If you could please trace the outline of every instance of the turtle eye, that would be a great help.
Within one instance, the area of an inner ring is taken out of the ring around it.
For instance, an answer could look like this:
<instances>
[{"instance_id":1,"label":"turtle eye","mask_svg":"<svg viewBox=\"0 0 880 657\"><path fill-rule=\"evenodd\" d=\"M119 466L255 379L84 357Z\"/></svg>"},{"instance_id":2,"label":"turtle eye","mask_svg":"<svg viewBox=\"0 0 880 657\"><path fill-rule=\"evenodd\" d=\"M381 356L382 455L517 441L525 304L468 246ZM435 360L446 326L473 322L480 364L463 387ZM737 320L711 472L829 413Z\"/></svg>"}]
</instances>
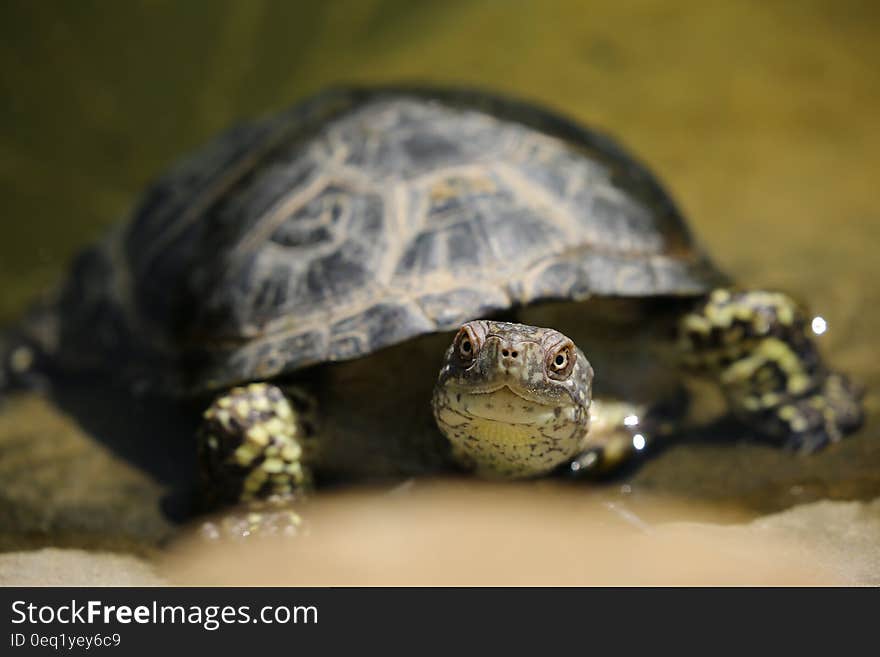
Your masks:
<instances>
[{"instance_id":1,"label":"turtle eye","mask_svg":"<svg viewBox=\"0 0 880 657\"><path fill-rule=\"evenodd\" d=\"M463 326L457 335L454 342L454 350L459 360L464 364L468 364L473 362L479 350L479 344L476 334L467 326Z\"/></svg>"},{"instance_id":2,"label":"turtle eye","mask_svg":"<svg viewBox=\"0 0 880 657\"><path fill-rule=\"evenodd\" d=\"M573 346L569 341L548 354L547 369L550 377L561 381L570 375L574 365L575 359Z\"/></svg>"}]
</instances>

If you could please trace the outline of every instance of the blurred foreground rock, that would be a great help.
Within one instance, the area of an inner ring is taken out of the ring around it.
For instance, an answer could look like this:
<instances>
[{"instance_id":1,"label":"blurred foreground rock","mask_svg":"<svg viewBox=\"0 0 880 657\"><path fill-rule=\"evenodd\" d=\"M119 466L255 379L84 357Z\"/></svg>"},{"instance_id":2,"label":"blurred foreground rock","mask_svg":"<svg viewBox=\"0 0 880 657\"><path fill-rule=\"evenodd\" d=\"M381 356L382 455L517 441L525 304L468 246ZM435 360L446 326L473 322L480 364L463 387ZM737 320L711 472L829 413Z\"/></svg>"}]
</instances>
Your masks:
<instances>
[{"instance_id":1,"label":"blurred foreground rock","mask_svg":"<svg viewBox=\"0 0 880 657\"><path fill-rule=\"evenodd\" d=\"M300 585L880 585L880 498L870 503L821 501L744 522L740 512L621 492L589 493L553 484L537 484L532 489L463 482L427 482L395 491L340 493L300 506L307 531L292 539L209 542L192 533L152 560L127 555L54 548L0 554L0 585Z\"/></svg>"},{"instance_id":2,"label":"blurred foreground rock","mask_svg":"<svg viewBox=\"0 0 880 657\"><path fill-rule=\"evenodd\" d=\"M178 546L160 568L171 582L196 585L812 585L880 583L880 500L869 503L818 502L744 523L728 525L702 521L668 522L667 517L707 517L736 519L736 514L660 499L628 499L623 496L588 495L555 486L540 486L528 491L516 487L464 484L418 484L413 491L400 494L348 494L329 497L301 507L309 529L306 535L285 542L268 539L217 544L194 538Z\"/></svg>"}]
</instances>

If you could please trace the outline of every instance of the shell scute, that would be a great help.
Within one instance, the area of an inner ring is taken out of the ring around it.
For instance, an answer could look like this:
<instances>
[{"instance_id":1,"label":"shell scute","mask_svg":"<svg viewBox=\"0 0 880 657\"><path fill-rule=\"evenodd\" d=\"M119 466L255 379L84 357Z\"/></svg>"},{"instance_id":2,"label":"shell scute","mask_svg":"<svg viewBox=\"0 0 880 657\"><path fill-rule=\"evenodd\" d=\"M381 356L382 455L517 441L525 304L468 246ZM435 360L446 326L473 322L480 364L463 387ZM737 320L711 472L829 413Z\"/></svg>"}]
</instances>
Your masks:
<instances>
[{"instance_id":1,"label":"shell scute","mask_svg":"<svg viewBox=\"0 0 880 657\"><path fill-rule=\"evenodd\" d=\"M448 329L463 321L546 299L582 299L597 295L696 295L725 280L694 241L676 206L651 173L608 138L534 105L478 92L404 89L349 89L318 96L289 111L227 132L175 167L148 190L127 226L102 247L113 267L98 297L119 307L131 337L147 352L162 352L161 363L180 362L192 387L218 387L245 380L273 376L324 362L356 357L420 334Z\"/></svg>"}]
</instances>

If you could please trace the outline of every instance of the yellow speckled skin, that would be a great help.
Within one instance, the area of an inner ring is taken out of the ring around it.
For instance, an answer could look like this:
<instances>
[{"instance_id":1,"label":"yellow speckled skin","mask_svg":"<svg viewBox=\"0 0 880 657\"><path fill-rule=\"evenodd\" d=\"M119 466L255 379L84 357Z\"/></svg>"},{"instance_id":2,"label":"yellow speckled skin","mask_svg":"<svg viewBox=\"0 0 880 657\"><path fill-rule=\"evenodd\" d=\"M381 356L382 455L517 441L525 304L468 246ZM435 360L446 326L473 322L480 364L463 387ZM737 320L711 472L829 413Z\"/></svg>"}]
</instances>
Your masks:
<instances>
[{"instance_id":1,"label":"yellow speckled skin","mask_svg":"<svg viewBox=\"0 0 880 657\"><path fill-rule=\"evenodd\" d=\"M305 466L315 432L314 403L300 390L287 390L285 395L277 386L265 383L253 383L245 387L238 387L217 398L205 413L198 440L201 467L207 495L212 503L249 502L273 497L286 498L308 488L311 483L311 474Z\"/></svg>"},{"instance_id":2,"label":"yellow speckled skin","mask_svg":"<svg viewBox=\"0 0 880 657\"><path fill-rule=\"evenodd\" d=\"M501 322L476 321L465 324L448 350L433 395L434 416L440 429L452 444L454 457L463 465L484 476L508 478L543 475L570 460L582 450L588 429L593 371L585 356L568 338L555 330Z\"/></svg>"},{"instance_id":3,"label":"yellow speckled skin","mask_svg":"<svg viewBox=\"0 0 880 657\"><path fill-rule=\"evenodd\" d=\"M719 289L712 292L706 301L682 318L680 325L680 345L686 363L702 370L717 379L733 412L744 421L765 434L777 437L790 446L802 451L813 451L838 440L861 425L863 414L860 402L861 392L843 375L830 371L825 365L809 332L808 317L802 308L786 295L774 292Z\"/></svg>"}]
</instances>

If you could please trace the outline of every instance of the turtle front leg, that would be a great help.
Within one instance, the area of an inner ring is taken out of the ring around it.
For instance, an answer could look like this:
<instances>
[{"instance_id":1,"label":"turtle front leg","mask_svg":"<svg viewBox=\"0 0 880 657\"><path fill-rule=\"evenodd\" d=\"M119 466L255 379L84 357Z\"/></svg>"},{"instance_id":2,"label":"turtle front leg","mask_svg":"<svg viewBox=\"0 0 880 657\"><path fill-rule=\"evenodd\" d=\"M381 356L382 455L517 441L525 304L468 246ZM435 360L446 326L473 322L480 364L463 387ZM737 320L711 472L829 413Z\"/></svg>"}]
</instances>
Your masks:
<instances>
[{"instance_id":1,"label":"turtle front leg","mask_svg":"<svg viewBox=\"0 0 880 657\"><path fill-rule=\"evenodd\" d=\"M295 388L282 389L269 383L254 383L234 388L216 399L204 414L204 419L198 433L199 462L207 501L212 507L242 503L245 513L224 518L225 533L239 534L289 532L299 521L297 515L290 510L290 502L297 500L311 487L312 477L308 465L315 453L316 423L316 402L303 389Z\"/></svg>"},{"instance_id":2,"label":"turtle front leg","mask_svg":"<svg viewBox=\"0 0 880 657\"><path fill-rule=\"evenodd\" d=\"M577 477L593 477L615 472L628 463L652 450L656 445L675 431L686 412L689 402L688 394L683 387L675 390L674 394L653 404L636 403L609 397L594 398L591 403L589 431L585 439L584 448L568 465L571 474Z\"/></svg>"},{"instance_id":3,"label":"turtle front leg","mask_svg":"<svg viewBox=\"0 0 880 657\"><path fill-rule=\"evenodd\" d=\"M686 364L704 371L717 379L733 412L749 425L799 451L812 452L856 430L862 421L861 391L843 375L829 370L820 356L808 317L802 308L786 295L774 292L718 289L711 293L708 299L682 318L680 325L680 343Z\"/></svg>"}]
</instances>

